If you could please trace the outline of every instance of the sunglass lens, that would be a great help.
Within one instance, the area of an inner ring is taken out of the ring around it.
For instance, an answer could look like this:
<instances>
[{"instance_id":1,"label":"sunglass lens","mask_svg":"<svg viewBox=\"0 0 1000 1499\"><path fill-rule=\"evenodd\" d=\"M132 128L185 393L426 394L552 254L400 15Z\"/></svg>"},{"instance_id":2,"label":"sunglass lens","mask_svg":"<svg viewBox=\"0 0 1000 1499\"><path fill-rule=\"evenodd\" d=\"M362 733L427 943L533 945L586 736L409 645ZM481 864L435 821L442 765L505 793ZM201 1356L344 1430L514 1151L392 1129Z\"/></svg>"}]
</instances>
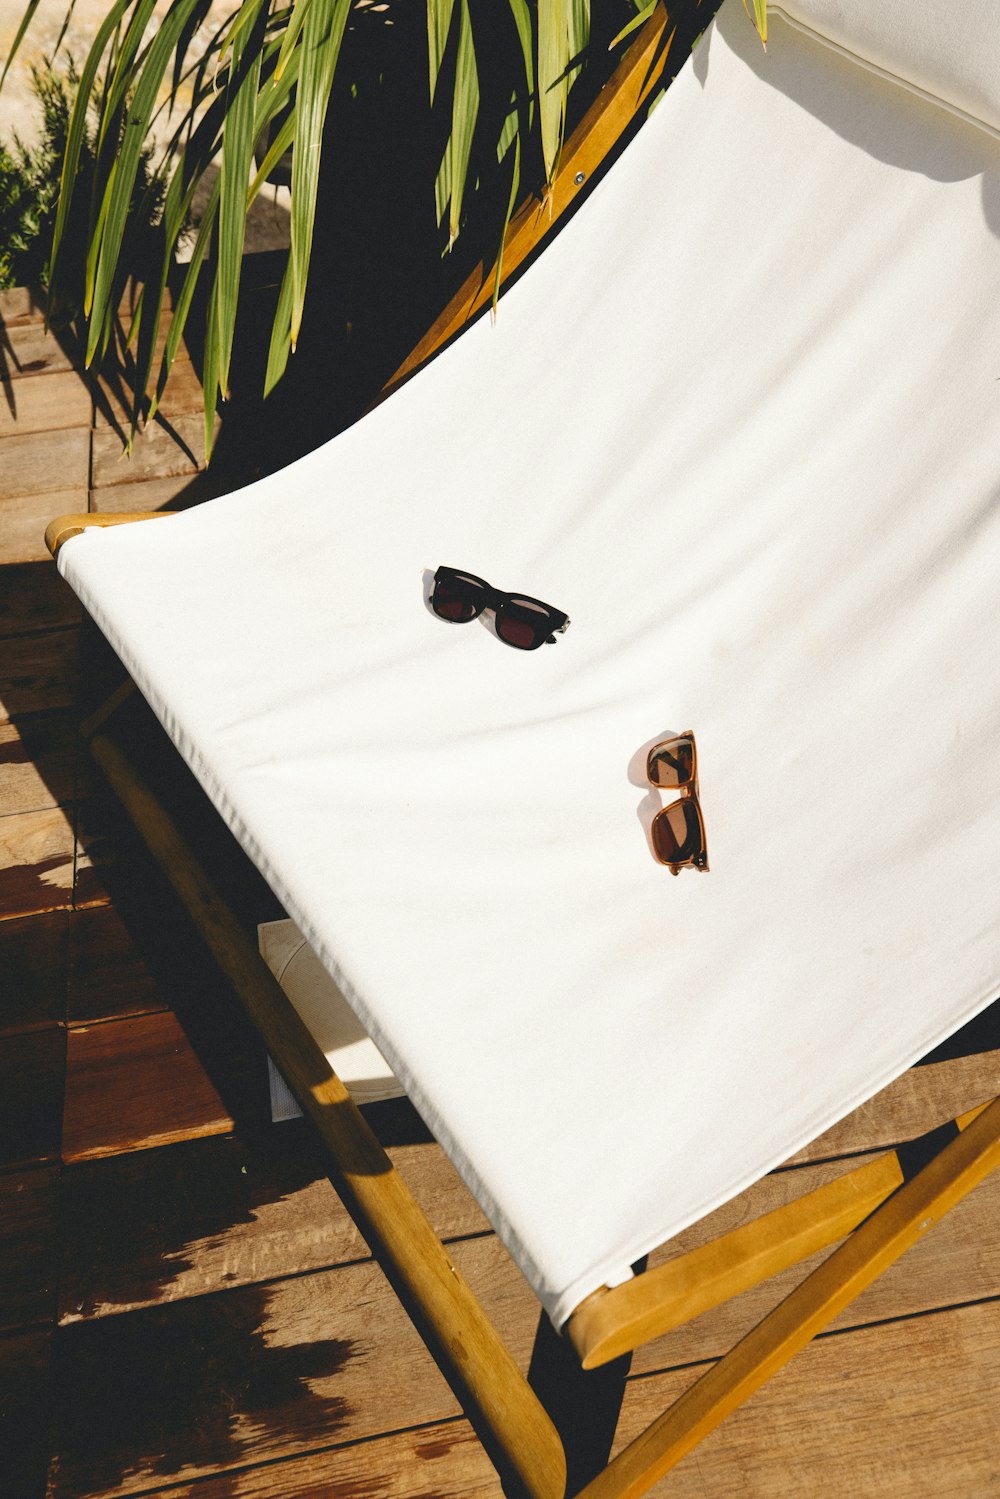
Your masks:
<instances>
[{"instance_id":1,"label":"sunglass lens","mask_svg":"<svg viewBox=\"0 0 1000 1499\"><path fill-rule=\"evenodd\" d=\"M650 751L647 762L647 777L654 786L672 788L686 786L693 777L694 749L692 740L687 736L659 743Z\"/></svg>"},{"instance_id":2,"label":"sunglass lens","mask_svg":"<svg viewBox=\"0 0 1000 1499\"><path fill-rule=\"evenodd\" d=\"M704 830L699 809L695 800L685 799L661 810L654 818L651 831L654 852L661 863L666 864L704 863L706 854Z\"/></svg>"},{"instance_id":3,"label":"sunglass lens","mask_svg":"<svg viewBox=\"0 0 1000 1499\"><path fill-rule=\"evenodd\" d=\"M537 605L525 600L516 599L505 602L498 610L496 618L496 633L504 642L516 648L527 650L536 648L542 644L551 632L551 622L549 614Z\"/></svg>"},{"instance_id":4,"label":"sunglass lens","mask_svg":"<svg viewBox=\"0 0 1000 1499\"><path fill-rule=\"evenodd\" d=\"M475 618L482 608L482 603L477 601L476 594L481 591L476 584L460 579L438 579L436 581L431 597L431 605L434 611L439 617L452 622L468 622Z\"/></svg>"}]
</instances>

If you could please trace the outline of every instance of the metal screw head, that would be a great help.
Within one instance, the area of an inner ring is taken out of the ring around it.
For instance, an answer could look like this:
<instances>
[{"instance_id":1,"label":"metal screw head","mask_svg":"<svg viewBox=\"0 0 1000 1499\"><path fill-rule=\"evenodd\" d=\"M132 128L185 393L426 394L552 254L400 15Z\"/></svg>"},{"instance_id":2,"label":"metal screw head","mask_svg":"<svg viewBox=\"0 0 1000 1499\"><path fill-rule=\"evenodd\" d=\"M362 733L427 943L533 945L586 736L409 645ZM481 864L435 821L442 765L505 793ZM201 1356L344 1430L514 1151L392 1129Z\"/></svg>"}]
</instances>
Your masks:
<instances>
[{"instance_id":1,"label":"metal screw head","mask_svg":"<svg viewBox=\"0 0 1000 1499\"><path fill-rule=\"evenodd\" d=\"M575 184L579 186L585 181L586 175L583 171L578 171L575 175L574 180Z\"/></svg>"}]
</instances>

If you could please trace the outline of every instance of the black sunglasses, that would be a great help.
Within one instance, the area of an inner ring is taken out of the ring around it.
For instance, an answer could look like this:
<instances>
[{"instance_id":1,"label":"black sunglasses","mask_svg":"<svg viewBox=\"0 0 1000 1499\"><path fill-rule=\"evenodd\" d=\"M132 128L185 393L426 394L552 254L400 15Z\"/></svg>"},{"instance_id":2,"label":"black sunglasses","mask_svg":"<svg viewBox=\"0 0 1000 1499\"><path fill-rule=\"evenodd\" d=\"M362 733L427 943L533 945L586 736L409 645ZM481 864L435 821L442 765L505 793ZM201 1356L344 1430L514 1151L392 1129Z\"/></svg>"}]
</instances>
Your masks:
<instances>
[{"instance_id":1,"label":"black sunglasses","mask_svg":"<svg viewBox=\"0 0 1000 1499\"><path fill-rule=\"evenodd\" d=\"M520 650L532 650L555 640L555 633L564 633L570 622L566 614L536 599L524 595L501 592L480 578L460 570L442 566L436 570L430 603L435 615L450 622L466 623L480 616L485 608L494 610L496 634L507 644Z\"/></svg>"}]
</instances>

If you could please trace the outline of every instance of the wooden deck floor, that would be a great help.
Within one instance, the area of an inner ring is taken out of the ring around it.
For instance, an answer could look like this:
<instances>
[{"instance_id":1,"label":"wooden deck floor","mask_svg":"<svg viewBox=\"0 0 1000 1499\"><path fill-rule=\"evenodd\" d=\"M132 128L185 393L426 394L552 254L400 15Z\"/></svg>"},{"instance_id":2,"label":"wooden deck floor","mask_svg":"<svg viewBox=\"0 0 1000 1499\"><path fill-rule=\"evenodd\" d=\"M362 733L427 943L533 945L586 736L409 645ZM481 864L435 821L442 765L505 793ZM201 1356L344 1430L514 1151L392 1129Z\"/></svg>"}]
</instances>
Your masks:
<instances>
[{"instance_id":1,"label":"wooden deck floor","mask_svg":"<svg viewBox=\"0 0 1000 1499\"><path fill-rule=\"evenodd\" d=\"M267 1122L264 1058L185 922L77 753L76 722L119 672L46 558L41 539L46 520L67 509L158 508L195 479L201 418L194 370L183 371L161 426L142 438L130 465L91 388L27 302L10 295L3 304L0 464L0 1493L7 1499L87 1499L150 1494L190 1499L466 1499L502 1492L466 1422L340 1205L305 1127ZM1000 1179L975 1194L656 1491L683 1499L856 1499L857 1495L970 1499L1000 1494ZM684 1238L688 1245L841 1170L848 1157L915 1135L1000 1090L1000 1025L994 1011L951 1056L915 1070L813 1148ZM560 1378L559 1359L530 1295L440 1153L406 1105L372 1110L375 1123L522 1364L551 1386ZM627 1439L788 1288L785 1277L645 1349L629 1370L582 1379L590 1415L571 1432L582 1464L603 1443L623 1395L617 1443ZM237 869L247 918L270 916L267 895Z\"/></svg>"}]
</instances>

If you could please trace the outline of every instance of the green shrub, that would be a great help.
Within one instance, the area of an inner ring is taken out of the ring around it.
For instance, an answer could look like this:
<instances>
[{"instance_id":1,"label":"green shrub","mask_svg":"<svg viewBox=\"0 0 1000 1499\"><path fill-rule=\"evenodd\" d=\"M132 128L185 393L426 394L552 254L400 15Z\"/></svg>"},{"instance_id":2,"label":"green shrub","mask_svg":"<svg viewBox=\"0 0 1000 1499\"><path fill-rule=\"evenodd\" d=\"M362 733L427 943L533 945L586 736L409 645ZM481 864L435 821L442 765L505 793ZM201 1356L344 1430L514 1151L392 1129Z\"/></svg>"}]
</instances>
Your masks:
<instances>
[{"instance_id":1,"label":"green shrub","mask_svg":"<svg viewBox=\"0 0 1000 1499\"><path fill-rule=\"evenodd\" d=\"M42 117L38 145L26 145L15 133L10 145L0 142L0 289L24 285L49 289L52 241L59 195L61 169L71 111L78 80L71 64L64 76L50 67L32 69L33 91ZM60 255L59 316L70 321L82 312L89 229L86 212L95 170L96 128L88 123L82 145L70 218ZM133 191L124 261L129 273L142 277L162 256L158 227L162 216L165 182L152 166L152 147L143 149Z\"/></svg>"}]
</instances>

